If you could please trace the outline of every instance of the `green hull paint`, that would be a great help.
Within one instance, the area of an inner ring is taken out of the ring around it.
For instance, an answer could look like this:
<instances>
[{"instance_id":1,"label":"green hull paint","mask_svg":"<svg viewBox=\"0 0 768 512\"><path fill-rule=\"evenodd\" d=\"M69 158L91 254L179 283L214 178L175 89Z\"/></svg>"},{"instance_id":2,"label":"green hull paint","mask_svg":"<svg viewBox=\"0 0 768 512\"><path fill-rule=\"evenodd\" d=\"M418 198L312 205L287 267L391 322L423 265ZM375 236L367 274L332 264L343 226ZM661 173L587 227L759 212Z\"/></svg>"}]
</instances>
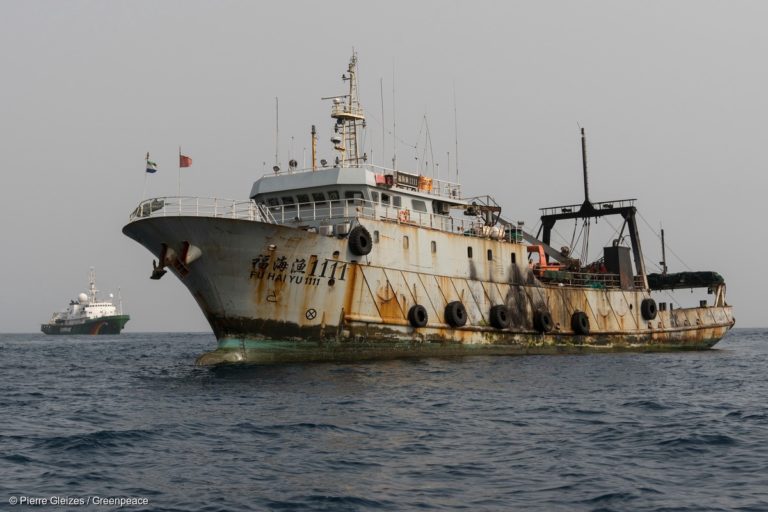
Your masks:
<instances>
[{"instance_id":1,"label":"green hull paint","mask_svg":"<svg viewBox=\"0 0 768 512\"><path fill-rule=\"evenodd\" d=\"M130 315L114 315L116 316L103 317L75 324L41 324L41 332L50 335L113 335L120 334L125 325L130 319Z\"/></svg>"},{"instance_id":2,"label":"green hull paint","mask_svg":"<svg viewBox=\"0 0 768 512\"><path fill-rule=\"evenodd\" d=\"M322 361L349 361L395 359L414 357L448 357L482 355L531 355L627 352L654 352L709 349L721 339L724 332L711 338L705 338L680 340L668 339L661 341L642 335L609 336L604 338L588 336L584 337L539 335L529 334L511 342L475 344L444 342L415 342L388 340L300 341L265 340L226 338L220 339L216 350L203 354L197 358L196 364L204 366L235 363L254 364L265 364Z\"/></svg>"}]
</instances>

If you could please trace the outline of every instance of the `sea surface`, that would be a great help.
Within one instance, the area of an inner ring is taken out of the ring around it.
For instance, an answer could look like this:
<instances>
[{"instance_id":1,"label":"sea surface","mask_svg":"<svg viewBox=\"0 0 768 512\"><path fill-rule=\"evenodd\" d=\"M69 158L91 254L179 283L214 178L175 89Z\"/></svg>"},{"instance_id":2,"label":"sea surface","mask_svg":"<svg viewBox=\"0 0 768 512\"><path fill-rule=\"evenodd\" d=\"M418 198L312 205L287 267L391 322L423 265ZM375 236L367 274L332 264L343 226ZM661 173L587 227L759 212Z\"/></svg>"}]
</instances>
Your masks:
<instances>
[{"instance_id":1,"label":"sea surface","mask_svg":"<svg viewBox=\"0 0 768 512\"><path fill-rule=\"evenodd\" d=\"M735 329L712 351L680 353L441 358L352 363L199 368L192 365L196 356L216 345L212 334L131 334L103 337L4 334L0 342L0 510L344 510L768 511L768 330ZM11 505L12 501L47 500L44 505ZM118 498L135 500L119 507Z\"/></svg>"}]
</instances>

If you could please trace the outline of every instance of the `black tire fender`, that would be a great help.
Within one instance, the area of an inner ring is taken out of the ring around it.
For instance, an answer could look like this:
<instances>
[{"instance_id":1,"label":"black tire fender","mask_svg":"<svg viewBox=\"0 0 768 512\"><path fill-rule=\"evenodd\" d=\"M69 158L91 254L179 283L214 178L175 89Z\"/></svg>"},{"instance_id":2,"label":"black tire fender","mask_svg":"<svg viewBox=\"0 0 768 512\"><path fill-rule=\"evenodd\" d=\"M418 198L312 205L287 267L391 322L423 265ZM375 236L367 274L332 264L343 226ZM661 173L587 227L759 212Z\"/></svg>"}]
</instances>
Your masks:
<instances>
[{"instance_id":1,"label":"black tire fender","mask_svg":"<svg viewBox=\"0 0 768 512\"><path fill-rule=\"evenodd\" d=\"M585 335L589 334L590 330L590 324L589 319L586 313L582 311L575 311L571 318L571 326L573 331L578 334Z\"/></svg>"},{"instance_id":2,"label":"black tire fender","mask_svg":"<svg viewBox=\"0 0 768 512\"><path fill-rule=\"evenodd\" d=\"M370 234L364 226L358 225L351 230L349 234L349 248L352 253L359 256L367 255L372 251L372 239Z\"/></svg>"},{"instance_id":3,"label":"black tire fender","mask_svg":"<svg viewBox=\"0 0 768 512\"><path fill-rule=\"evenodd\" d=\"M644 319L649 321L655 319L657 315L658 310L657 305L654 299L650 298L645 298L641 303L641 314Z\"/></svg>"},{"instance_id":4,"label":"black tire fender","mask_svg":"<svg viewBox=\"0 0 768 512\"><path fill-rule=\"evenodd\" d=\"M534 328L541 333L545 333L549 332L553 329L554 325L551 315L546 309L542 309L534 312Z\"/></svg>"},{"instance_id":5,"label":"black tire fender","mask_svg":"<svg viewBox=\"0 0 768 512\"><path fill-rule=\"evenodd\" d=\"M409 323L414 327L423 327L427 325L428 321L428 314L426 309L423 305L416 304L409 309L408 316Z\"/></svg>"},{"instance_id":6,"label":"black tire fender","mask_svg":"<svg viewBox=\"0 0 768 512\"><path fill-rule=\"evenodd\" d=\"M461 327L465 325L467 321L467 313L463 304L459 301L454 301L447 304L445 310L445 322L454 327Z\"/></svg>"},{"instance_id":7,"label":"black tire fender","mask_svg":"<svg viewBox=\"0 0 768 512\"><path fill-rule=\"evenodd\" d=\"M508 308L504 305L494 305L490 310L489 318L492 326L498 329L504 329L509 327L511 321Z\"/></svg>"}]
</instances>

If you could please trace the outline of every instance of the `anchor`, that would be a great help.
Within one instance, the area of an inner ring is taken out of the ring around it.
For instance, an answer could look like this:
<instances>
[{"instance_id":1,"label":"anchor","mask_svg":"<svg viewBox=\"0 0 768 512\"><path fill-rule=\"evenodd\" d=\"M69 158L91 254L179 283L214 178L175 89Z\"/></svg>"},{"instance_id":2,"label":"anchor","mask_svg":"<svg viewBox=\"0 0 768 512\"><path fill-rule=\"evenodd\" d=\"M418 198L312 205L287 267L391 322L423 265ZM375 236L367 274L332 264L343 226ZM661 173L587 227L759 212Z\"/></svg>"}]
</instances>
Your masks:
<instances>
[{"instance_id":1,"label":"anchor","mask_svg":"<svg viewBox=\"0 0 768 512\"><path fill-rule=\"evenodd\" d=\"M153 270L150 279L154 280L158 280L164 276L167 272L163 267L158 267L157 262L153 259L152 263L153 265Z\"/></svg>"},{"instance_id":2,"label":"anchor","mask_svg":"<svg viewBox=\"0 0 768 512\"><path fill-rule=\"evenodd\" d=\"M166 243L162 243L158 263L153 259L153 270L150 279L154 280L158 280L168 272L164 267L175 258L175 251L169 248Z\"/></svg>"}]
</instances>

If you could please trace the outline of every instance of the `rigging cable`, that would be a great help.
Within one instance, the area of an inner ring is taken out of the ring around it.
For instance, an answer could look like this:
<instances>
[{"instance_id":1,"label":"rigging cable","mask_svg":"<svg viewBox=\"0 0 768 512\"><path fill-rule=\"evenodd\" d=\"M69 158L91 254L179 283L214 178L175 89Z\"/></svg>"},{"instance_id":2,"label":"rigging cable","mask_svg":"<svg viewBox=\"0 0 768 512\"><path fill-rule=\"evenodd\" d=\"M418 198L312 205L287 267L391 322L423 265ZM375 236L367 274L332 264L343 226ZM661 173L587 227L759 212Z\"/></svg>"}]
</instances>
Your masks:
<instances>
[{"instance_id":1,"label":"rigging cable","mask_svg":"<svg viewBox=\"0 0 768 512\"><path fill-rule=\"evenodd\" d=\"M671 248L668 243L665 243L666 248L684 267L690 271L694 270L684 262ZM658 240L661 241L661 237L647 221L638 210L638 215L645 224L653 234L655 234Z\"/></svg>"}]
</instances>

